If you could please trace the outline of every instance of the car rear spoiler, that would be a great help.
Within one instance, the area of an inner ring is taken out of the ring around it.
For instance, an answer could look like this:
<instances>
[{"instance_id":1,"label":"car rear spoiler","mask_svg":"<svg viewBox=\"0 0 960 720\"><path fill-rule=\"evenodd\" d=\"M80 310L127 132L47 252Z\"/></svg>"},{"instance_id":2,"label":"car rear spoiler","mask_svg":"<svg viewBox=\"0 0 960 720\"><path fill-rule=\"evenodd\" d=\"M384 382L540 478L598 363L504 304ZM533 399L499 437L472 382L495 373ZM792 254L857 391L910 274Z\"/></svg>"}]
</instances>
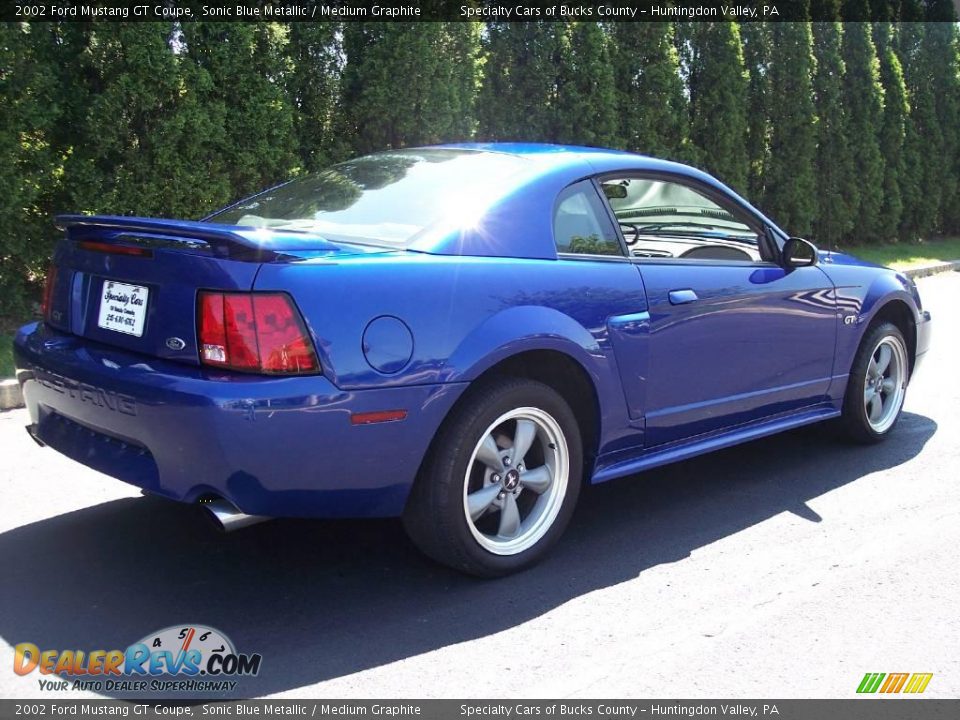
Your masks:
<instances>
[{"instance_id":1,"label":"car rear spoiler","mask_svg":"<svg viewBox=\"0 0 960 720\"><path fill-rule=\"evenodd\" d=\"M278 232L246 226L232 226L205 222L104 215L61 215L56 217L56 225L65 231L69 239L77 241L94 239L99 242L153 248L166 248L252 261L271 261L287 250L301 250L338 251L343 249L311 233Z\"/></svg>"}]
</instances>

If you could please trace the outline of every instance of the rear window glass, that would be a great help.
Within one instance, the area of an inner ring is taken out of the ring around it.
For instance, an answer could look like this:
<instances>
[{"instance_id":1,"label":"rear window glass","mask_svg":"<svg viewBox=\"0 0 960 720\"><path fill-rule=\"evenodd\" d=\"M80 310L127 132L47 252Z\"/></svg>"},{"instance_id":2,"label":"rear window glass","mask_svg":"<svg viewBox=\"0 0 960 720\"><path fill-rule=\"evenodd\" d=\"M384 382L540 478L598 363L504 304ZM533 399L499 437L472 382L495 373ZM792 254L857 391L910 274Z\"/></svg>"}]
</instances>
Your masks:
<instances>
[{"instance_id":1,"label":"rear window glass","mask_svg":"<svg viewBox=\"0 0 960 720\"><path fill-rule=\"evenodd\" d=\"M582 181L566 188L559 196L554 218L554 238L558 253L565 254L606 255L622 255L622 251L613 225L591 181Z\"/></svg>"},{"instance_id":2,"label":"rear window glass","mask_svg":"<svg viewBox=\"0 0 960 720\"><path fill-rule=\"evenodd\" d=\"M362 157L335 165L321 172L301 177L252 197L207 218L208 222L278 230L316 233L329 240L396 247L410 245L423 230L438 222L474 221L482 203L502 191L506 180L526 167L527 160L512 155L452 149L430 149L389 152Z\"/></svg>"}]
</instances>

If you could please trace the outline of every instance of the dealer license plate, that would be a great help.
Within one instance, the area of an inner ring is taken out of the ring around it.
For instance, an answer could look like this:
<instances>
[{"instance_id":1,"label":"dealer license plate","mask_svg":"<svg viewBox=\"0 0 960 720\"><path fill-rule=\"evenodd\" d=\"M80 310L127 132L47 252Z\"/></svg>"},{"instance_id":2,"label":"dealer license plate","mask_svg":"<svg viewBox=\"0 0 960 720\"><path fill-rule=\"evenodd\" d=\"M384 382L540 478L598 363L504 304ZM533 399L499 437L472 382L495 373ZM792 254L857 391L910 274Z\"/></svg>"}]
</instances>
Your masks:
<instances>
[{"instance_id":1,"label":"dealer license plate","mask_svg":"<svg viewBox=\"0 0 960 720\"><path fill-rule=\"evenodd\" d=\"M147 287L126 284L108 280L104 280L99 312L98 327L105 329L139 337L143 335L149 291Z\"/></svg>"}]
</instances>

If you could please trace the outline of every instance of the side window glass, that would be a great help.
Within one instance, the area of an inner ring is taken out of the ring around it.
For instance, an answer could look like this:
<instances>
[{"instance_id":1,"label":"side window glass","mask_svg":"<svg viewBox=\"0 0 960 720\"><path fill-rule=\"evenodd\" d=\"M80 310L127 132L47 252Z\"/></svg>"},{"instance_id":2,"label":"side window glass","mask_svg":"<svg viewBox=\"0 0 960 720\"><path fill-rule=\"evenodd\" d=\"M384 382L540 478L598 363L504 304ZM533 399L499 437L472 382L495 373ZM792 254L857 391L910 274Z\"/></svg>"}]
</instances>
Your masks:
<instances>
[{"instance_id":1,"label":"side window glass","mask_svg":"<svg viewBox=\"0 0 960 720\"><path fill-rule=\"evenodd\" d=\"M638 178L606 179L602 185L603 191L619 223L631 255L639 257L724 261L761 261L758 235L751 227L705 195L688 186L675 182Z\"/></svg>"},{"instance_id":2,"label":"side window glass","mask_svg":"<svg viewBox=\"0 0 960 720\"><path fill-rule=\"evenodd\" d=\"M553 225L555 242L558 253L574 254L623 256L623 252L614 228L591 181L582 181L567 188L560 194L555 211Z\"/></svg>"}]
</instances>

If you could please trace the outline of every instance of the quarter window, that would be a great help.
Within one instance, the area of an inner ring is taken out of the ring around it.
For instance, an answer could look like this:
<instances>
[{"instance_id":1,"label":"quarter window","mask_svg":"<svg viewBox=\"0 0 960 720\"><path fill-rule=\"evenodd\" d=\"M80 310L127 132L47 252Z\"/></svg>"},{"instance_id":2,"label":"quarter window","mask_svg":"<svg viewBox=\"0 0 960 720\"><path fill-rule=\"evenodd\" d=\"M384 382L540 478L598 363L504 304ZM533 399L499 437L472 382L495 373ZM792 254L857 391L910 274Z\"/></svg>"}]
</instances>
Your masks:
<instances>
[{"instance_id":1,"label":"quarter window","mask_svg":"<svg viewBox=\"0 0 960 720\"><path fill-rule=\"evenodd\" d=\"M692 261L761 261L758 233L730 211L691 187L675 182L652 179L628 178L603 180L602 188L617 220L631 255L638 257L676 259Z\"/></svg>"},{"instance_id":2,"label":"quarter window","mask_svg":"<svg viewBox=\"0 0 960 720\"><path fill-rule=\"evenodd\" d=\"M559 197L554 216L554 236L557 252L563 254L604 255L622 256L623 252L614 227L592 182L582 181L565 189Z\"/></svg>"}]
</instances>

